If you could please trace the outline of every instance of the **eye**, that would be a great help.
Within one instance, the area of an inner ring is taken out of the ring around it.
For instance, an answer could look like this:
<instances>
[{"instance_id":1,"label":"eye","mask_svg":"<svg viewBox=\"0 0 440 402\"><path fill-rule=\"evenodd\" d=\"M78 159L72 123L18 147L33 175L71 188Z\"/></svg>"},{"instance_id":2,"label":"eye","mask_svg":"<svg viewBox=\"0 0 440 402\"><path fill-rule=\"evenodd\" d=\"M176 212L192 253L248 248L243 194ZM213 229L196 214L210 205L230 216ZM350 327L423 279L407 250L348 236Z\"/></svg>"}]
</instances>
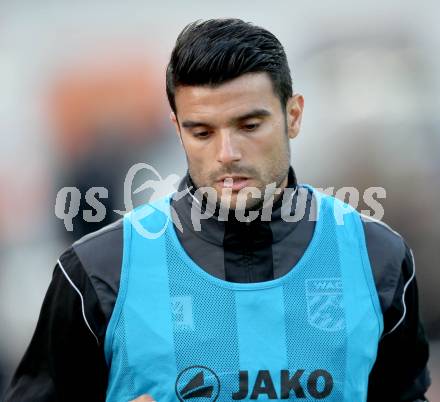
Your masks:
<instances>
[{"instance_id":1,"label":"eye","mask_svg":"<svg viewBox=\"0 0 440 402\"><path fill-rule=\"evenodd\" d=\"M200 139L207 138L209 136L209 132L207 131L202 131L198 132L193 132L193 136L196 138L202 138Z\"/></svg>"},{"instance_id":2,"label":"eye","mask_svg":"<svg viewBox=\"0 0 440 402\"><path fill-rule=\"evenodd\" d=\"M259 123L250 123L242 126L242 128L244 131L251 132L256 130L260 125Z\"/></svg>"}]
</instances>

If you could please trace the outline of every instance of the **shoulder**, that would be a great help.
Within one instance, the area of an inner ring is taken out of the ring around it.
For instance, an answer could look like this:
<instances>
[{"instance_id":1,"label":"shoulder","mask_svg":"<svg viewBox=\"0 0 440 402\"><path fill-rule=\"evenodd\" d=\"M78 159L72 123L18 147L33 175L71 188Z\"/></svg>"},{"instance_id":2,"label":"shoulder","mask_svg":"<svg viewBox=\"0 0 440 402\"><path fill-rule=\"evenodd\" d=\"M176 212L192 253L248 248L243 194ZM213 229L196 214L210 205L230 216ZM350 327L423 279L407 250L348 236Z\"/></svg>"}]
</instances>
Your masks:
<instances>
[{"instance_id":1,"label":"shoulder","mask_svg":"<svg viewBox=\"0 0 440 402\"><path fill-rule=\"evenodd\" d=\"M109 275L113 271L120 269L122 261L123 241L123 219L121 218L115 222L85 236L72 244L72 248L80 260L84 268L91 277L95 276L99 277Z\"/></svg>"},{"instance_id":2,"label":"shoulder","mask_svg":"<svg viewBox=\"0 0 440 402\"><path fill-rule=\"evenodd\" d=\"M366 240L369 251L373 251L374 257L386 258L392 260L396 263L401 263L405 255L407 246L405 240L402 235L395 230L390 226L383 222L369 217L359 213L363 226Z\"/></svg>"},{"instance_id":3,"label":"shoulder","mask_svg":"<svg viewBox=\"0 0 440 402\"><path fill-rule=\"evenodd\" d=\"M112 312L119 288L123 251L123 218L119 220L95 232L90 233L72 244L61 256L59 260L59 265L67 279L86 296L86 290L91 288L98 298L101 307L108 319Z\"/></svg>"}]
</instances>

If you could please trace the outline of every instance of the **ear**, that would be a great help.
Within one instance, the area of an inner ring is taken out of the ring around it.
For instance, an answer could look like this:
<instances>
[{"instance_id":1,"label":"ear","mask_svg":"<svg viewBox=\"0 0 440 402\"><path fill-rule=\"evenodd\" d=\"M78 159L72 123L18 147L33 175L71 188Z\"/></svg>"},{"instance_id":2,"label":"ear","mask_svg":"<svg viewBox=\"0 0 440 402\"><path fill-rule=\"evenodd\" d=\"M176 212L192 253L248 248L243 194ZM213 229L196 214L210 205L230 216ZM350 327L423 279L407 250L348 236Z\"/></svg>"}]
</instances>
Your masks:
<instances>
[{"instance_id":1,"label":"ear","mask_svg":"<svg viewBox=\"0 0 440 402\"><path fill-rule=\"evenodd\" d=\"M286 107L287 122L288 134L289 138L291 139L295 138L298 134L300 130L303 111L304 105L304 97L300 94L294 94L288 101Z\"/></svg>"},{"instance_id":2,"label":"ear","mask_svg":"<svg viewBox=\"0 0 440 402\"><path fill-rule=\"evenodd\" d=\"M170 119L174 126L176 131L176 133L182 145L183 145L182 138L181 139L180 127L177 118L176 114L174 112L170 112Z\"/></svg>"}]
</instances>

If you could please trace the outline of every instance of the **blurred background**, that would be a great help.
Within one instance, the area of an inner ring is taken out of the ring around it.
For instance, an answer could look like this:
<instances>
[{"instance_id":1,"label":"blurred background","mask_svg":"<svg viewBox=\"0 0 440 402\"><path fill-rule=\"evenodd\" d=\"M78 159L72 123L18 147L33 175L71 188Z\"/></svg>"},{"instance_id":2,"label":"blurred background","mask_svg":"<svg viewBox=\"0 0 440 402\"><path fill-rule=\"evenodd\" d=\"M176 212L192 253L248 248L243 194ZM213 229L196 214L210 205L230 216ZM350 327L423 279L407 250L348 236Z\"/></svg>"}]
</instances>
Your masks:
<instances>
[{"instance_id":1,"label":"blurred background","mask_svg":"<svg viewBox=\"0 0 440 402\"><path fill-rule=\"evenodd\" d=\"M182 2L151 2L127 0L123 2L13 1L2 0L0 7L0 395L31 338L42 301L58 256L75 239L118 218L113 209L124 210L123 179L133 163L144 162L154 166L162 176L185 173L185 159L168 117L164 80L165 68L177 35L186 24L200 18L238 17L269 29L281 40L288 54L295 90L305 95L305 112L301 135L292 142L292 162L300 181L323 187L354 186L361 191L370 186L385 187L387 198L381 201L385 212L383 220L403 235L415 252L422 315L431 343L431 401L440 402L440 269L440 129L438 109L440 98L440 45L439 2L426 0L417 3L374 0L356 3L346 0L330 3L279 1L225 1L214 4L193 0ZM58 191L64 186L76 186L83 195L77 219L73 219L73 231L69 232L55 214L55 202ZM101 200L108 211L101 223L85 223L80 212L89 208L84 201L84 193L92 186L108 187L108 198ZM140 194L135 203L144 202Z\"/></svg>"}]
</instances>

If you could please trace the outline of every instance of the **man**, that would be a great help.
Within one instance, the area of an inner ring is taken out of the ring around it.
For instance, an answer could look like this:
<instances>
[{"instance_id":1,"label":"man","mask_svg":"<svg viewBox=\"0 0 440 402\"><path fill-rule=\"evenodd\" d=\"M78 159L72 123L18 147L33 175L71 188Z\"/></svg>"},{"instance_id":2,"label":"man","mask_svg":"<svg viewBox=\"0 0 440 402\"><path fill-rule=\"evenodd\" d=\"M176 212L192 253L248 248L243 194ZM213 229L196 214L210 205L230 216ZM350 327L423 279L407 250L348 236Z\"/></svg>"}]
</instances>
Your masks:
<instances>
[{"instance_id":1,"label":"man","mask_svg":"<svg viewBox=\"0 0 440 402\"><path fill-rule=\"evenodd\" d=\"M295 399L337 401L422 401L430 382L427 369L428 347L419 318L413 254L400 235L381 223L364 218L344 204L307 186L299 185L290 164L289 139L295 138L300 129L304 101L301 95L293 94L289 68L282 45L270 32L235 18L192 23L179 35L167 70L167 92L172 110L171 117L187 157L188 173L179 186L180 197L168 197L127 214L124 219L79 240L60 257L42 308L35 334L6 394L6 402L80 401L177 400L223 401L259 399L270 400Z\"/></svg>"}]
</instances>

